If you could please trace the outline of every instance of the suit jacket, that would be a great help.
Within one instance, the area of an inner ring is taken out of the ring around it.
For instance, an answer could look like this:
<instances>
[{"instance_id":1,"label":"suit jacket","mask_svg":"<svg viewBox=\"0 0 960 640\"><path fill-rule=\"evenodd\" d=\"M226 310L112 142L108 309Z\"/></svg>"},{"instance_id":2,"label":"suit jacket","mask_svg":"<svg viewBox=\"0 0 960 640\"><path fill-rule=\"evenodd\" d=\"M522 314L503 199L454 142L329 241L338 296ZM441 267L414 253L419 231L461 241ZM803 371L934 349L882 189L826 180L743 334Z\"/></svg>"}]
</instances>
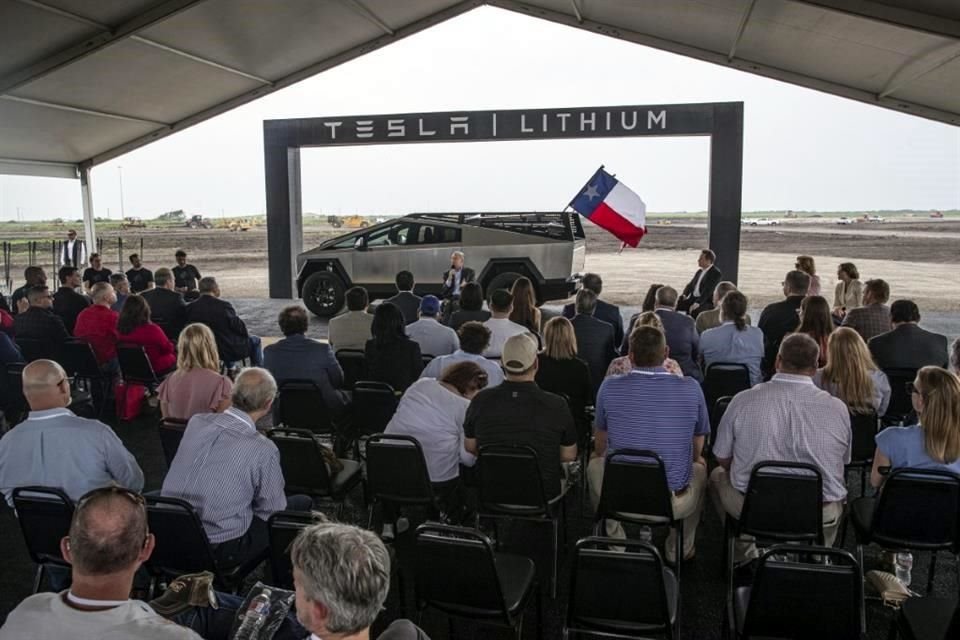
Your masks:
<instances>
[{"instance_id":1,"label":"suit jacket","mask_svg":"<svg viewBox=\"0 0 960 640\"><path fill-rule=\"evenodd\" d=\"M422 298L408 291L401 291L392 297L385 300L384 302L388 302L395 305L402 311L406 324L410 324L418 319L419 308Z\"/></svg>"},{"instance_id":2,"label":"suit jacket","mask_svg":"<svg viewBox=\"0 0 960 640\"><path fill-rule=\"evenodd\" d=\"M59 346L70 336L61 318L51 310L33 306L14 317L14 332L17 339L26 339L44 341L48 355L56 355Z\"/></svg>"},{"instance_id":3,"label":"suit jacket","mask_svg":"<svg viewBox=\"0 0 960 640\"><path fill-rule=\"evenodd\" d=\"M711 265L707 270L700 284L700 289L699 296L694 296L694 291L697 280L702 270L699 268L683 291L681 298L686 300L686 303L681 310L686 310L695 303L699 305L698 311L713 308L713 294L716 287L722 279L722 271L715 265Z\"/></svg>"},{"instance_id":4,"label":"suit jacket","mask_svg":"<svg viewBox=\"0 0 960 640\"><path fill-rule=\"evenodd\" d=\"M447 276L449 269L441 274L441 279L443 282L443 286L438 297L442 299L451 297L453 292L453 285L447 285ZM475 280L475 273L473 269L464 266L461 271L461 281L460 283L461 289L464 284L476 281Z\"/></svg>"},{"instance_id":5,"label":"suit jacket","mask_svg":"<svg viewBox=\"0 0 960 640\"><path fill-rule=\"evenodd\" d=\"M249 356L249 336L245 323L238 316L233 306L228 302L210 295L201 295L198 299L187 306L186 315L186 323L200 322L207 325L213 333L217 343L220 359L226 362L233 362L241 360Z\"/></svg>"},{"instance_id":6,"label":"suit jacket","mask_svg":"<svg viewBox=\"0 0 960 640\"><path fill-rule=\"evenodd\" d=\"M86 296L76 292L72 287L61 287L54 295L53 310L62 320L68 332L72 335L76 321L78 315L92 303Z\"/></svg>"},{"instance_id":7,"label":"suit jacket","mask_svg":"<svg viewBox=\"0 0 960 640\"><path fill-rule=\"evenodd\" d=\"M302 334L297 334L285 338L264 348L264 367L272 373L278 385L287 380L297 379L310 380L316 383L320 389L325 403L331 410L338 410L345 407L347 398L338 390L343 384L343 371L330 345L308 338Z\"/></svg>"},{"instance_id":8,"label":"suit jacket","mask_svg":"<svg viewBox=\"0 0 960 640\"><path fill-rule=\"evenodd\" d=\"M890 331L892 327L889 307L884 304L873 304L848 310L841 325L855 329L867 343L874 337Z\"/></svg>"},{"instance_id":9,"label":"suit jacket","mask_svg":"<svg viewBox=\"0 0 960 640\"><path fill-rule=\"evenodd\" d=\"M614 337L614 328L608 323L593 316L581 314L577 314L571 321L576 337L578 349L577 356L588 364L594 395L602 382L609 364L617 355Z\"/></svg>"},{"instance_id":10,"label":"suit jacket","mask_svg":"<svg viewBox=\"0 0 960 640\"><path fill-rule=\"evenodd\" d=\"M614 333L615 345L620 345L624 338L624 332L622 316L619 307L598 299L596 308L593 317L608 323L613 327ZM571 303L564 306L562 312L563 317L570 319L574 318L576 314L575 308L575 304ZM546 320L542 320L542 324L546 324Z\"/></svg>"},{"instance_id":11,"label":"suit jacket","mask_svg":"<svg viewBox=\"0 0 960 640\"><path fill-rule=\"evenodd\" d=\"M663 325L667 344L670 352L669 357L675 360L679 365L684 375L702 382L703 376L698 363L699 357L699 335L696 330L694 320L686 314L666 309L656 309L655 312L661 320Z\"/></svg>"},{"instance_id":12,"label":"suit jacket","mask_svg":"<svg viewBox=\"0 0 960 640\"><path fill-rule=\"evenodd\" d=\"M799 308L805 296L795 294L779 302L773 303L763 309L757 326L764 332L764 356L762 364L762 370L766 379L772 375L778 351L783 338L797 329L800 323Z\"/></svg>"},{"instance_id":13,"label":"suit jacket","mask_svg":"<svg viewBox=\"0 0 960 640\"><path fill-rule=\"evenodd\" d=\"M945 336L924 330L916 324L902 324L890 331L872 338L869 342L869 348L877 365L884 370L893 368L918 369L927 366L948 367L948 342Z\"/></svg>"},{"instance_id":14,"label":"suit jacket","mask_svg":"<svg viewBox=\"0 0 960 640\"><path fill-rule=\"evenodd\" d=\"M141 294L150 307L152 321L161 325L170 340L176 341L185 324L187 306L181 293L163 288L152 288Z\"/></svg>"}]
</instances>

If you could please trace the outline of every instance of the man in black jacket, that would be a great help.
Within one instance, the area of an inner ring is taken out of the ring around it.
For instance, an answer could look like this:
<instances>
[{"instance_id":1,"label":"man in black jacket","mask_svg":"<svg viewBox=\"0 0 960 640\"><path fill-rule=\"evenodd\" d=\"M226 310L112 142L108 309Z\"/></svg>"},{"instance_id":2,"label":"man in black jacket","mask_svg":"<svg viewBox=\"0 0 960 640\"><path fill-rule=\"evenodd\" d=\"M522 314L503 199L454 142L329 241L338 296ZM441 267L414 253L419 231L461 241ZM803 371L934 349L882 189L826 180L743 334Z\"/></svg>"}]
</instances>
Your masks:
<instances>
[{"instance_id":1,"label":"man in black jacket","mask_svg":"<svg viewBox=\"0 0 960 640\"><path fill-rule=\"evenodd\" d=\"M577 342L577 356L588 364L594 393L599 389L610 363L617 355L613 327L608 323L595 317L597 302L596 294L591 290L584 288L576 295L576 314L571 321Z\"/></svg>"},{"instance_id":2,"label":"man in black jacket","mask_svg":"<svg viewBox=\"0 0 960 640\"><path fill-rule=\"evenodd\" d=\"M76 292L81 283L79 270L73 266L64 266L59 269L58 276L60 283L60 287L54 296L52 308L55 314L61 318L68 332L72 335L76 321L78 315L92 303L85 295Z\"/></svg>"},{"instance_id":3,"label":"man in black jacket","mask_svg":"<svg viewBox=\"0 0 960 640\"><path fill-rule=\"evenodd\" d=\"M758 324L764 335L764 357L762 363L762 371L766 380L773 375L775 362L782 340L786 335L795 331L799 325L799 309L808 289L810 281L809 275L801 271L795 270L787 273L783 285L785 300L767 305L761 314Z\"/></svg>"},{"instance_id":4,"label":"man in black jacket","mask_svg":"<svg viewBox=\"0 0 960 640\"><path fill-rule=\"evenodd\" d=\"M46 286L36 286L29 289L27 296L30 306L23 312L18 314L14 319L14 331L18 341L36 341L37 350L23 355L29 359L42 358L55 359L60 347L70 336L61 318L52 311L53 296Z\"/></svg>"},{"instance_id":5,"label":"man in black jacket","mask_svg":"<svg viewBox=\"0 0 960 640\"><path fill-rule=\"evenodd\" d=\"M677 311L686 312L694 319L701 311L713 308L713 295L715 287L722 279L722 273L715 265L716 255L711 249L703 249L698 258L698 270L683 291L677 305Z\"/></svg>"},{"instance_id":6,"label":"man in black jacket","mask_svg":"<svg viewBox=\"0 0 960 640\"><path fill-rule=\"evenodd\" d=\"M186 312L186 323L198 322L207 325L213 333L216 340L220 358L225 363L230 364L249 357L253 366L260 367L263 362L263 357L260 338L249 334L245 323L238 316L233 306L228 302L220 299L220 289L214 277L205 277L200 280L198 287L200 297L188 306Z\"/></svg>"},{"instance_id":7,"label":"man in black jacket","mask_svg":"<svg viewBox=\"0 0 960 640\"><path fill-rule=\"evenodd\" d=\"M464 266L464 254L460 251L454 251L451 255L451 268L443 273L443 286L438 297L442 300L447 299L457 300L460 296L460 292L463 285L475 281L475 273L473 269Z\"/></svg>"},{"instance_id":8,"label":"man in black jacket","mask_svg":"<svg viewBox=\"0 0 960 640\"><path fill-rule=\"evenodd\" d=\"M406 325L418 320L421 297L414 294L413 290L415 282L413 274L409 271L404 270L397 273L395 281L398 293L392 297L385 300L385 302L390 302L399 308L403 314Z\"/></svg>"},{"instance_id":9,"label":"man in black jacket","mask_svg":"<svg viewBox=\"0 0 960 640\"><path fill-rule=\"evenodd\" d=\"M151 311L151 319L162 327L167 337L176 342L180 332L185 325L186 304L182 295L174 289L174 277L170 269L164 267L157 270L154 275L155 281L155 287L144 292L142 296L149 304Z\"/></svg>"},{"instance_id":10,"label":"man in black jacket","mask_svg":"<svg viewBox=\"0 0 960 640\"><path fill-rule=\"evenodd\" d=\"M588 273L583 276L581 283L583 288L592 291L598 298L593 317L599 320L609 323L614 329L615 344L619 346L624 339L623 319L619 307L599 299L603 284L601 276L594 273ZM564 306L562 312L563 317L570 319L574 318L576 312L574 302ZM545 325L546 319L540 324Z\"/></svg>"},{"instance_id":11,"label":"man in black jacket","mask_svg":"<svg viewBox=\"0 0 960 640\"><path fill-rule=\"evenodd\" d=\"M20 311L19 304L21 300L26 299L30 290L34 287L41 286L46 286L46 275L43 269L38 266L28 266L24 271L25 284L14 291L11 297L10 309L12 314L17 315Z\"/></svg>"},{"instance_id":12,"label":"man in black jacket","mask_svg":"<svg viewBox=\"0 0 960 640\"><path fill-rule=\"evenodd\" d=\"M927 331L917 325L921 318L918 307L912 300L896 300L890 307L892 330L872 338L869 342L869 348L877 365L882 369L918 369L928 365L946 368L948 363L947 340L945 336Z\"/></svg>"}]
</instances>

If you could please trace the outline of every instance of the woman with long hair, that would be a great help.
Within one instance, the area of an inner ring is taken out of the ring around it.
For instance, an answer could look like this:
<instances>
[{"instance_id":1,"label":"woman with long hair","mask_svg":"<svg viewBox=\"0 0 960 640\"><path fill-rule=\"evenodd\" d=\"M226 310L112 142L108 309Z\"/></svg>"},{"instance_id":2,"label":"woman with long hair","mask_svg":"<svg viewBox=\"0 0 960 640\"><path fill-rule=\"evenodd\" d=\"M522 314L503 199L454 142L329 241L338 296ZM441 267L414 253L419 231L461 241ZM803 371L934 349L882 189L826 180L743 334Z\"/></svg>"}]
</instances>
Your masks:
<instances>
[{"instance_id":1,"label":"woman with long hair","mask_svg":"<svg viewBox=\"0 0 960 640\"><path fill-rule=\"evenodd\" d=\"M876 413L879 417L885 413L891 396L891 389L887 377L876 365L865 342L855 330L842 326L830 335L827 348L827 365L816 372L813 384L845 402L851 413L860 414Z\"/></svg>"},{"instance_id":2,"label":"woman with long hair","mask_svg":"<svg viewBox=\"0 0 960 640\"><path fill-rule=\"evenodd\" d=\"M491 318L491 312L483 309L484 300L483 295L483 290L480 284L473 282L462 285L461 289L459 303L459 309L452 314L449 320L449 326L455 330L459 330L462 325L467 322L472 321L484 322Z\"/></svg>"},{"instance_id":3,"label":"woman with long hair","mask_svg":"<svg viewBox=\"0 0 960 640\"><path fill-rule=\"evenodd\" d=\"M536 295L531 281L523 276L515 280L510 291L513 296L513 309L509 317L511 321L524 326L533 333L539 335L541 330L540 324L541 320L541 313L536 304Z\"/></svg>"},{"instance_id":4,"label":"woman with long hair","mask_svg":"<svg viewBox=\"0 0 960 640\"><path fill-rule=\"evenodd\" d=\"M577 342L572 323L565 317L554 317L545 324L543 337L544 347L538 358L537 385L544 390L561 395L566 395L575 418L579 433L583 435L587 428L586 407L593 404L593 387L588 364L577 356Z\"/></svg>"},{"instance_id":5,"label":"woman with long hair","mask_svg":"<svg viewBox=\"0 0 960 640\"><path fill-rule=\"evenodd\" d=\"M222 412L231 405L232 381L220 372L220 361L215 339L211 330L204 324L194 323L186 326L180 333L177 345L177 369L157 388L163 417L186 420L199 413Z\"/></svg>"},{"instance_id":6,"label":"woman with long hair","mask_svg":"<svg viewBox=\"0 0 960 640\"><path fill-rule=\"evenodd\" d=\"M885 479L879 470L884 467L938 469L960 474L960 378L943 368L927 366L919 370L911 388L912 404L919 417L918 425L903 427L889 427L878 433L875 439L877 444L871 475L871 484L875 487L880 487Z\"/></svg>"},{"instance_id":7,"label":"woman with long hair","mask_svg":"<svg viewBox=\"0 0 960 640\"><path fill-rule=\"evenodd\" d=\"M661 319L654 311L650 310L641 313L634 317L630 327L630 333L638 327L645 326L653 326L663 331L664 329ZM628 353L615 359L609 365L605 375L607 377L629 373L634 368ZM679 377L683 377L683 372L678 363L673 359L667 357L664 361L662 365L667 372ZM669 347L667 355L669 357Z\"/></svg>"},{"instance_id":8,"label":"woman with long hair","mask_svg":"<svg viewBox=\"0 0 960 640\"><path fill-rule=\"evenodd\" d=\"M721 301L720 326L706 330L700 337L699 347L705 368L715 363L726 363L743 364L748 367L751 386L762 382L761 364L764 354L764 337L761 329L747 324L748 299L741 291L729 291Z\"/></svg>"},{"instance_id":9,"label":"woman with long hair","mask_svg":"<svg viewBox=\"0 0 960 640\"><path fill-rule=\"evenodd\" d=\"M402 311L390 302L383 302L377 306L371 325L372 338L365 343L365 358L368 379L386 383L392 386L395 391L404 391L419 377L424 367L419 344L406 336L406 324Z\"/></svg>"},{"instance_id":10,"label":"woman with long hair","mask_svg":"<svg viewBox=\"0 0 960 640\"><path fill-rule=\"evenodd\" d=\"M838 281L836 286L833 307L833 314L841 319L851 309L862 306L863 292L863 285L860 280L860 275L855 264L848 262L839 264L837 273Z\"/></svg>"},{"instance_id":11,"label":"woman with long hair","mask_svg":"<svg viewBox=\"0 0 960 640\"><path fill-rule=\"evenodd\" d=\"M146 300L141 295L130 295L125 300L117 321L118 343L143 347L155 373L164 374L174 368L177 359L175 347L160 326L151 321L151 310Z\"/></svg>"},{"instance_id":12,"label":"woman with long hair","mask_svg":"<svg viewBox=\"0 0 960 640\"><path fill-rule=\"evenodd\" d=\"M829 305L826 299L818 295L810 295L802 300L800 308L800 325L795 332L806 334L816 341L820 349L818 367L824 367L827 362L827 342L835 327Z\"/></svg>"},{"instance_id":13,"label":"woman with long hair","mask_svg":"<svg viewBox=\"0 0 960 640\"><path fill-rule=\"evenodd\" d=\"M806 255L797 256L795 267L796 269L809 275L810 279L810 283L807 293L808 296L819 296L821 293L821 284L819 276L816 273L815 262L813 257Z\"/></svg>"}]
</instances>

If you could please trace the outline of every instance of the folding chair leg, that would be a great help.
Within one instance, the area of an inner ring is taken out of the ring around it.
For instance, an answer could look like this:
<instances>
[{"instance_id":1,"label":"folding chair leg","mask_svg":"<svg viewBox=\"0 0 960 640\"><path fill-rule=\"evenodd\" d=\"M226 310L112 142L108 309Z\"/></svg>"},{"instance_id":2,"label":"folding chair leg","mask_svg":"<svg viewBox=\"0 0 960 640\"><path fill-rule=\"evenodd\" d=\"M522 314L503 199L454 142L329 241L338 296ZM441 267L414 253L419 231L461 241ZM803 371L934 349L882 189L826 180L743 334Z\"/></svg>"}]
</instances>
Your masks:
<instances>
[{"instance_id":1,"label":"folding chair leg","mask_svg":"<svg viewBox=\"0 0 960 640\"><path fill-rule=\"evenodd\" d=\"M932 594L934 589L934 582L937 559L938 552L935 550L931 552L931 558L929 570L927 589L927 595Z\"/></svg>"},{"instance_id":2,"label":"folding chair leg","mask_svg":"<svg viewBox=\"0 0 960 640\"><path fill-rule=\"evenodd\" d=\"M41 587L44 572L44 568L43 564L38 565L38 566L33 586L32 594L36 594L39 593L40 585Z\"/></svg>"},{"instance_id":3,"label":"folding chair leg","mask_svg":"<svg viewBox=\"0 0 960 640\"><path fill-rule=\"evenodd\" d=\"M551 585L551 598L556 600L557 594L559 555L559 522L554 518L552 521L553 537Z\"/></svg>"}]
</instances>

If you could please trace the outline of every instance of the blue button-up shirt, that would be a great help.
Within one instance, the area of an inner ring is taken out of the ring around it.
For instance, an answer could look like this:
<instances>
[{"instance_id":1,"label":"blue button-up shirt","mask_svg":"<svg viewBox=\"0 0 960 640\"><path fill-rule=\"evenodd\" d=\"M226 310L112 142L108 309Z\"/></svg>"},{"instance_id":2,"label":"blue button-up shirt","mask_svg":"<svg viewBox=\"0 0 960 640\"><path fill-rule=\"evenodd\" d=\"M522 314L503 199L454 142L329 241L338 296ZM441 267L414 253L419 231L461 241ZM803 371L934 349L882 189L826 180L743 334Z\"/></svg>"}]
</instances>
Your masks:
<instances>
[{"instance_id":1,"label":"blue button-up shirt","mask_svg":"<svg viewBox=\"0 0 960 640\"><path fill-rule=\"evenodd\" d=\"M745 364L749 371L751 385L755 385L762 381L761 364L764 354L763 332L757 327L747 326L742 330L738 330L733 322L728 321L719 326L705 331L700 337L700 350L706 367L714 363L732 363Z\"/></svg>"}]
</instances>

